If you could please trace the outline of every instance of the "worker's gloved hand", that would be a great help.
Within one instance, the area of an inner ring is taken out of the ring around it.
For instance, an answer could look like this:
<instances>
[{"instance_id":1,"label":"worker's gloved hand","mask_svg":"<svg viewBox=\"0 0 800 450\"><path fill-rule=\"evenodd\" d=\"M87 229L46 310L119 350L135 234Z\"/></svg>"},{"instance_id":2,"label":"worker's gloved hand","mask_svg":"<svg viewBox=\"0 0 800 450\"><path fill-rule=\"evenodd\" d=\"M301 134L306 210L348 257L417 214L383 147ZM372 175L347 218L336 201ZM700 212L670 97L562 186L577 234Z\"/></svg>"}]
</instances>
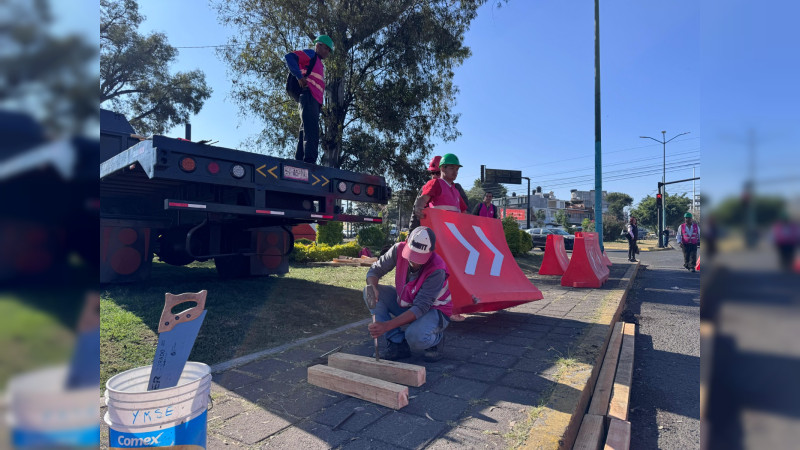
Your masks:
<instances>
[{"instance_id":1,"label":"worker's gloved hand","mask_svg":"<svg viewBox=\"0 0 800 450\"><path fill-rule=\"evenodd\" d=\"M368 329L371 337L375 338L379 337L389 331L391 329L383 322L377 322L368 324Z\"/></svg>"}]
</instances>

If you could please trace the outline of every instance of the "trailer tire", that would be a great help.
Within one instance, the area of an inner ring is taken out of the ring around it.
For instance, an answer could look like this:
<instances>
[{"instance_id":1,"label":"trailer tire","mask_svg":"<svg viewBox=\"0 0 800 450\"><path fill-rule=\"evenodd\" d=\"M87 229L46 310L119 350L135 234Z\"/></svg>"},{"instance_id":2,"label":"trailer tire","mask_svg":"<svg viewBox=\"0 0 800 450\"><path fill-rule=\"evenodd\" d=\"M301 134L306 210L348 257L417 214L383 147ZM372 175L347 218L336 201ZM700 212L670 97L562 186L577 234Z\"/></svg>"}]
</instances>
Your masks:
<instances>
[{"instance_id":1,"label":"trailer tire","mask_svg":"<svg viewBox=\"0 0 800 450\"><path fill-rule=\"evenodd\" d=\"M225 256L214 258L216 268L219 276L225 279L246 277L250 275L250 257L246 256Z\"/></svg>"}]
</instances>

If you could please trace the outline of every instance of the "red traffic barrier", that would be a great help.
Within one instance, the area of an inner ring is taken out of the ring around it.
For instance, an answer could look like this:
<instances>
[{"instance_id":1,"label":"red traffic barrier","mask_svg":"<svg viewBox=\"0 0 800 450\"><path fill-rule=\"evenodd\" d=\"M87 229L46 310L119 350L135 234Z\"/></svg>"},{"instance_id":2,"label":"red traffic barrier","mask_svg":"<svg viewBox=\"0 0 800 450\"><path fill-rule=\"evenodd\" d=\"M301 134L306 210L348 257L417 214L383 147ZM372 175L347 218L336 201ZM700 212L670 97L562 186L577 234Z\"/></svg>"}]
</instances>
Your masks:
<instances>
[{"instance_id":1,"label":"red traffic barrier","mask_svg":"<svg viewBox=\"0 0 800 450\"><path fill-rule=\"evenodd\" d=\"M610 270L603 260L602 254L599 247L599 241L597 233L580 232L576 233L572 255L570 262L561 280L561 285L579 288L600 288L609 277Z\"/></svg>"},{"instance_id":2,"label":"red traffic barrier","mask_svg":"<svg viewBox=\"0 0 800 450\"><path fill-rule=\"evenodd\" d=\"M454 308L453 313L488 312L507 308L543 298L541 291L527 278L517 264L508 247L500 220L437 209L425 208L421 224L434 230L436 238L435 252L443 258L450 274L448 282Z\"/></svg>"},{"instance_id":3,"label":"red traffic barrier","mask_svg":"<svg viewBox=\"0 0 800 450\"><path fill-rule=\"evenodd\" d=\"M564 241L564 237L561 235L549 234L547 237L543 260L538 273L541 275L563 275L569 264L569 258L566 251Z\"/></svg>"},{"instance_id":4,"label":"red traffic barrier","mask_svg":"<svg viewBox=\"0 0 800 450\"><path fill-rule=\"evenodd\" d=\"M700 271L700 256L698 256L697 259L695 269L696 271Z\"/></svg>"},{"instance_id":5,"label":"red traffic barrier","mask_svg":"<svg viewBox=\"0 0 800 450\"><path fill-rule=\"evenodd\" d=\"M604 250L603 249L602 255L604 262L607 266L612 266L612 263Z\"/></svg>"}]
</instances>

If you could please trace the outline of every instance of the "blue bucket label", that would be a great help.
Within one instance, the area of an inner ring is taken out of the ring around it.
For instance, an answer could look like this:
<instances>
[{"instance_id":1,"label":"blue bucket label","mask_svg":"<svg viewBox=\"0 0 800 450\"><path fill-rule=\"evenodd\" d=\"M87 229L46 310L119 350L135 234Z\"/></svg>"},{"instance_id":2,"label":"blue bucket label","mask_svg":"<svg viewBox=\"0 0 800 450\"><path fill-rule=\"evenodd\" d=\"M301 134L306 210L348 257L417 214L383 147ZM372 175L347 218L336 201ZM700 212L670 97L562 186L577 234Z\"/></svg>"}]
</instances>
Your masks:
<instances>
[{"instance_id":1,"label":"blue bucket label","mask_svg":"<svg viewBox=\"0 0 800 450\"><path fill-rule=\"evenodd\" d=\"M79 429L51 431L16 429L12 430L12 441L15 448L42 447L97 447L100 443L100 425Z\"/></svg>"},{"instance_id":2,"label":"blue bucket label","mask_svg":"<svg viewBox=\"0 0 800 450\"><path fill-rule=\"evenodd\" d=\"M200 450L206 448L206 440L207 410L188 422L172 427L150 432L129 433L117 431L111 428L109 434L109 450L135 448L178 447L182 449L195 449Z\"/></svg>"}]
</instances>

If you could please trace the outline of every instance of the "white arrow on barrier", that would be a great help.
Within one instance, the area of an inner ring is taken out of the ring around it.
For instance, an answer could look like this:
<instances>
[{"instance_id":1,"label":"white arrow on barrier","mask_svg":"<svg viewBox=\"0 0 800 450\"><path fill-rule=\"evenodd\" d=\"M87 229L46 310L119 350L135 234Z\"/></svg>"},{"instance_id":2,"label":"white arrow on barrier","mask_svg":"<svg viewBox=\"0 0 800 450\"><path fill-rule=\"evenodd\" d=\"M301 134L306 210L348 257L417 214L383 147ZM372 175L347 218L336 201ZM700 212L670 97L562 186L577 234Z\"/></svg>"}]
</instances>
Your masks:
<instances>
[{"instance_id":1,"label":"white arrow on barrier","mask_svg":"<svg viewBox=\"0 0 800 450\"><path fill-rule=\"evenodd\" d=\"M449 222L445 222L445 224L451 232L456 239L469 251L469 256L466 263L465 272L467 274L474 275L478 261L479 253L461 234L454 224Z\"/></svg>"},{"instance_id":2,"label":"white arrow on barrier","mask_svg":"<svg viewBox=\"0 0 800 450\"><path fill-rule=\"evenodd\" d=\"M473 229L477 235L481 240L495 255L490 272L491 276L499 276L501 269L504 257L502 253L493 245L485 235L483 231L480 227L473 225Z\"/></svg>"}]
</instances>

